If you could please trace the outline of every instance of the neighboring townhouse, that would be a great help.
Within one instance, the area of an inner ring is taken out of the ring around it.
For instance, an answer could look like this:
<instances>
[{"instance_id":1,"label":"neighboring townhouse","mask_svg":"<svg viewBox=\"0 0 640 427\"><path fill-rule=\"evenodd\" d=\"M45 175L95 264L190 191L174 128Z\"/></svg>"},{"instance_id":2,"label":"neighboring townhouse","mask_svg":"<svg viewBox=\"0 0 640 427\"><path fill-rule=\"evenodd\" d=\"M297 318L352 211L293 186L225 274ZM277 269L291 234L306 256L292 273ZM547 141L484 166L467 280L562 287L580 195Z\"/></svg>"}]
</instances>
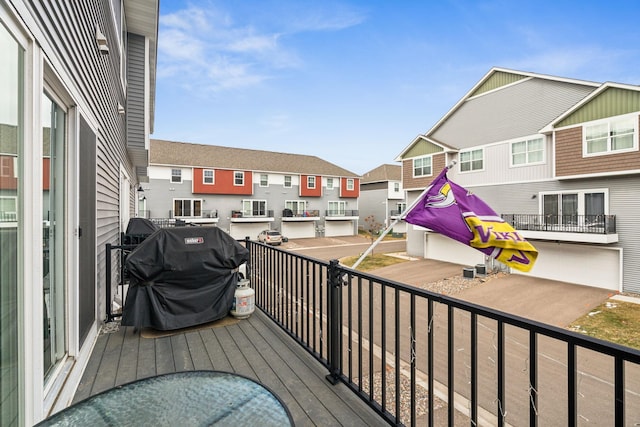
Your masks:
<instances>
[{"instance_id":1,"label":"neighboring townhouse","mask_svg":"<svg viewBox=\"0 0 640 427\"><path fill-rule=\"evenodd\" d=\"M71 403L111 300L105 290L105 243L118 244L121 230L136 210L135 190L146 177L148 162L148 135L152 131L158 22L158 0L46 1L4 0L0 7L0 426L31 426Z\"/></svg>"},{"instance_id":2,"label":"neighboring townhouse","mask_svg":"<svg viewBox=\"0 0 640 427\"><path fill-rule=\"evenodd\" d=\"M400 220L400 214L405 210L405 193L402 187L402 169L400 165L384 164L364 174L361 179L359 204L360 222L360 227L366 227L365 218L372 216L376 222L388 227L391 223L397 219L399 220L394 226L392 232L395 233L406 233L406 223Z\"/></svg>"},{"instance_id":3,"label":"neighboring townhouse","mask_svg":"<svg viewBox=\"0 0 640 427\"><path fill-rule=\"evenodd\" d=\"M248 237L256 239L260 231L267 229L279 230L286 238L306 238L320 236L344 236L357 234L358 220L358 200L360 189L360 178L354 173L314 156L151 139L149 183L144 185L140 196L141 208L140 215L152 218L171 218L193 224L218 226L237 239Z\"/></svg>"},{"instance_id":4,"label":"neighboring townhouse","mask_svg":"<svg viewBox=\"0 0 640 427\"><path fill-rule=\"evenodd\" d=\"M415 138L397 157L403 166L403 184L410 204L442 169L453 161L457 162L447 174L451 180L477 194L535 245L540 257L528 275L620 291L640 292L640 227L640 153L638 143L638 132L640 117L640 86L591 82L498 68L494 68L487 73L459 102L426 133ZM488 262L481 253L419 227L408 226L407 250L410 254L469 265Z\"/></svg>"}]
</instances>

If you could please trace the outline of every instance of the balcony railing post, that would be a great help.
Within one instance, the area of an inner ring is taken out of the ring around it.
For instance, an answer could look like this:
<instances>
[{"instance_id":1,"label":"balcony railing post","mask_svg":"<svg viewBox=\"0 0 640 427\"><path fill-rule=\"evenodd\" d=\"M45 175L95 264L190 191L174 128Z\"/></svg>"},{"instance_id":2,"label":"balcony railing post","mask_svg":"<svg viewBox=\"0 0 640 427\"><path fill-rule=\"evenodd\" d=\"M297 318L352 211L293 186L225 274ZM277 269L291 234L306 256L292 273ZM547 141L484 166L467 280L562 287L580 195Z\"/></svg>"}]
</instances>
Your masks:
<instances>
[{"instance_id":1,"label":"balcony railing post","mask_svg":"<svg viewBox=\"0 0 640 427\"><path fill-rule=\"evenodd\" d=\"M330 261L328 275L328 293L327 297L328 305L327 309L328 317L328 361L329 373L326 377L328 381L335 385L339 381L340 357L340 339L341 327L340 323L341 301L341 283L339 267L339 261L334 259Z\"/></svg>"},{"instance_id":2,"label":"balcony railing post","mask_svg":"<svg viewBox=\"0 0 640 427\"><path fill-rule=\"evenodd\" d=\"M106 298L107 324L113 320L111 298L111 282L112 278L111 267L111 244L107 243L105 248L106 254L105 266L106 294Z\"/></svg>"}]
</instances>

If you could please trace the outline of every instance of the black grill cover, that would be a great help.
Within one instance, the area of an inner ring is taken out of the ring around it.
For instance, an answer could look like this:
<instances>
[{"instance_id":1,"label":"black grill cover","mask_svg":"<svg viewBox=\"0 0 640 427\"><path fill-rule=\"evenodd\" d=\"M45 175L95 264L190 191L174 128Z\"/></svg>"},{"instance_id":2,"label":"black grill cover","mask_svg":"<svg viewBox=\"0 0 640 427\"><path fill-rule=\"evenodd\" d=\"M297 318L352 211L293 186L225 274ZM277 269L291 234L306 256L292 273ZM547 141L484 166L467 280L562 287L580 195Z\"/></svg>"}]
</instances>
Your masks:
<instances>
[{"instance_id":1,"label":"black grill cover","mask_svg":"<svg viewBox=\"0 0 640 427\"><path fill-rule=\"evenodd\" d=\"M217 320L226 316L231 308L238 279L237 268L249 259L249 251L225 232L215 227L177 227L160 229L149 236L128 255L125 265L131 276L129 288L123 310L122 326L149 327L160 330L170 330L183 328Z\"/></svg>"},{"instance_id":2,"label":"black grill cover","mask_svg":"<svg viewBox=\"0 0 640 427\"><path fill-rule=\"evenodd\" d=\"M133 245L138 244L145 240L151 234L159 229L157 225L145 218L139 218L131 218L128 223L126 232L123 236L123 245Z\"/></svg>"}]
</instances>

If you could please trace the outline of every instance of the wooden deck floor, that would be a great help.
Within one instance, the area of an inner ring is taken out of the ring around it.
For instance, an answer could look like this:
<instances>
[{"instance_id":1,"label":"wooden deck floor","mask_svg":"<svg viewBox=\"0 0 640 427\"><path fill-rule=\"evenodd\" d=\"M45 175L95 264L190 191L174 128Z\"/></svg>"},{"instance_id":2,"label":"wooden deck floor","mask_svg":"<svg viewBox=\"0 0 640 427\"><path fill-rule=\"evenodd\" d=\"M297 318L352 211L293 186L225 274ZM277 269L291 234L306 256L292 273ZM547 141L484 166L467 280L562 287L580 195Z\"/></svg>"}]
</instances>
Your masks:
<instances>
[{"instance_id":1,"label":"wooden deck floor","mask_svg":"<svg viewBox=\"0 0 640 427\"><path fill-rule=\"evenodd\" d=\"M342 384L332 385L325 379L327 370L266 317L263 313L257 311L248 319L239 321L227 326L219 326L158 338L145 338L131 327L121 327L115 332L100 334L74 399L76 402L115 386L151 376L167 373L194 370L217 370L237 373L255 379L275 392L287 406L297 426L382 426L387 424Z\"/></svg>"}]
</instances>

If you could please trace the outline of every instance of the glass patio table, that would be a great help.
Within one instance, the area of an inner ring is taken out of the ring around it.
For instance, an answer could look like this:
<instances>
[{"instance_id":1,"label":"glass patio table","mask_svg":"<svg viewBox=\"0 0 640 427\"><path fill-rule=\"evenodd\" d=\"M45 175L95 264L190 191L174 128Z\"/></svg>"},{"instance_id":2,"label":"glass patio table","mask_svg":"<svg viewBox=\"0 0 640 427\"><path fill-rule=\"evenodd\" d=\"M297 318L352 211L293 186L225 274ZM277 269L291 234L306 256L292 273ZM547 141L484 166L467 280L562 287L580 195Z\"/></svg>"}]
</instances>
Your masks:
<instances>
[{"instance_id":1,"label":"glass patio table","mask_svg":"<svg viewBox=\"0 0 640 427\"><path fill-rule=\"evenodd\" d=\"M217 371L188 371L157 376L135 381L100 393L75 404L55 414L41 422L38 426L97 426L148 425L156 427L165 426L213 426L217 425L252 426L293 426L290 413L282 401L270 390L252 379L232 373Z\"/></svg>"}]
</instances>

